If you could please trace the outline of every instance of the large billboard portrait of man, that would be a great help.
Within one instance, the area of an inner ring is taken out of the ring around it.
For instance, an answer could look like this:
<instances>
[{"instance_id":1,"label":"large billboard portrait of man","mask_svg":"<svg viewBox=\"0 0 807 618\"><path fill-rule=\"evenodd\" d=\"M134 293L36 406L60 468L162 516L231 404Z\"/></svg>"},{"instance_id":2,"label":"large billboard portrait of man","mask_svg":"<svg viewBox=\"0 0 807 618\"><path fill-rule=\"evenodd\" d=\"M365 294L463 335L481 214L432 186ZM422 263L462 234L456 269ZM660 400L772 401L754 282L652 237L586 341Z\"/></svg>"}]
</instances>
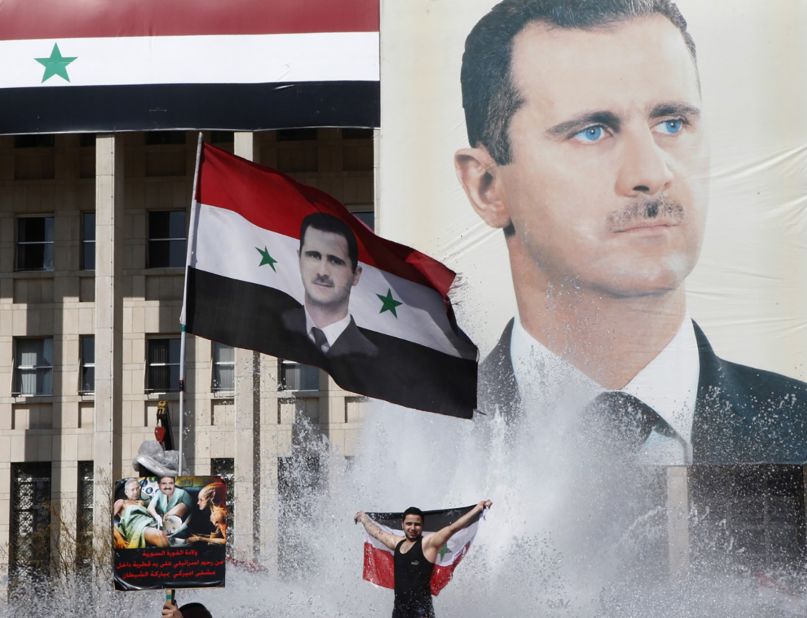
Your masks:
<instances>
[{"instance_id":1,"label":"large billboard portrait of man","mask_svg":"<svg viewBox=\"0 0 807 618\"><path fill-rule=\"evenodd\" d=\"M807 2L797 0L774 6L747 0L705 3L692 0L416 0L382 5L382 119L378 230L436 255L460 273L464 286L455 291L459 317L480 349L479 404L472 440L446 426L433 442L413 424L406 427L431 468L453 481L431 480L436 497L462 484L488 488L502 506L493 540L479 544L493 568L466 588L466 610L497 612L507 602L511 615L609 615L770 614L714 575L741 564L749 571L803 566L804 493L803 464L807 462L807 299L805 295L807 127L802 121L807 85L794 76L804 74ZM720 599L713 612L698 606L707 597ZM400 466L397 487L407 487L406 469ZM504 566L518 564L519 578ZM756 589L745 580L737 590Z\"/></svg>"},{"instance_id":2,"label":"large billboard portrait of man","mask_svg":"<svg viewBox=\"0 0 807 618\"><path fill-rule=\"evenodd\" d=\"M753 117L729 104L743 100L722 93L723 114L763 125L762 130L744 126L733 134L708 104L717 98L706 81L716 73L714 56L707 76L700 72L696 41L677 5L666 0L619 1L506 0L480 3L467 28L459 75L467 141L463 148L454 127L435 131L439 146L455 139L454 167L467 200L486 227L466 223L460 234L472 239L443 249L468 265L494 261L503 238L515 302L508 311L493 291L503 278L488 278L489 287L468 289L467 297L496 298L495 307L471 300L484 319L482 338L499 331L480 370L480 410L515 420L540 410L574 409L642 462L666 464L715 463L807 463L807 389L794 340L805 327L800 302L785 290L798 282L788 271L804 269L797 237L778 236L771 218L798 217L800 210L786 207L800 199L797 158L772 136L770 116ZM771 296L789 301L752 304L754 288L738 295L735 287L770 272L780 279ZM716 353L707 333L718 332L722 349L731 348L743 363L727 362ZM756 190L759 202L779 205L763 213L745 189L758 189L765 179L777 198ZM765 371L759 357L772 357L782 372ZM788 79L788 102L805 94ZM505 329L487 324L491 312L506 322ZM744 92L746 108L756 105L754 92ZM759 331L779 319L767 341ZM718 212L707 221L707 209L718 200ZM782 242L781 255L772 256L770 246ZM787 260L789 267L765 263L773 259ZM722 143L716 158L711 151L715 141ZM746 350L743 330L752 332ZM768 250L759 249L764 231ZM720 302L736 294L738 302ZM698 308L708 323L699 323ZM714 52L714 37L706 39Z\"/></svg>"},{"instance_id":3,"label":"large billboard portrait of man","mask_svg":"<svg viewBox=\"0 0 807 618\"><path fill-rule=\"evenodd\" d=\"M457 151L455 167L474 210L490 226L504 231L518 310L482 370L487 406L517 401L537 363L553 366L592 398L618 390L608 403L619 417L639 415L624 432L636 431L633 448L663 450L668 462L807 462L807 388L803 382L723 360L716 356L704 333L688 316L684 284L699 258L703 237L708 197L709 146L705 127L695 44L676 5L664 0L577 3L513 0L500 3L477 24L467 39L462 69L463 103L470 146Z\"/></svg>"}]
</instances>

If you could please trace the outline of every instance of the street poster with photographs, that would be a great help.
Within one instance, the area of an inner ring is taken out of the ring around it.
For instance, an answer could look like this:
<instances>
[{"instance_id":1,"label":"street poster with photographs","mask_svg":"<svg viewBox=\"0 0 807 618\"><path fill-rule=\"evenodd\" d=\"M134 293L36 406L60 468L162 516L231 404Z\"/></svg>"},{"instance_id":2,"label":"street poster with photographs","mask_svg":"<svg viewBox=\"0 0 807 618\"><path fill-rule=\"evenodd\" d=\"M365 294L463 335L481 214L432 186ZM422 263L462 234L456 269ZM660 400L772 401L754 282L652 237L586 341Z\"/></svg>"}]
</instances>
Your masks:
<instances>
[{"instance_id":1,"label":"street poster with photographs","mask_svg":"<svg viewBox=\"0 0 807 618\"><path fill-rule=\"evenodd\" d=\"M227 501L227 486L219 476L129 477L115 482L112 525L115 588L121 590L132 590L224 586L228 512Z\"/></svg>"}]
</instances>

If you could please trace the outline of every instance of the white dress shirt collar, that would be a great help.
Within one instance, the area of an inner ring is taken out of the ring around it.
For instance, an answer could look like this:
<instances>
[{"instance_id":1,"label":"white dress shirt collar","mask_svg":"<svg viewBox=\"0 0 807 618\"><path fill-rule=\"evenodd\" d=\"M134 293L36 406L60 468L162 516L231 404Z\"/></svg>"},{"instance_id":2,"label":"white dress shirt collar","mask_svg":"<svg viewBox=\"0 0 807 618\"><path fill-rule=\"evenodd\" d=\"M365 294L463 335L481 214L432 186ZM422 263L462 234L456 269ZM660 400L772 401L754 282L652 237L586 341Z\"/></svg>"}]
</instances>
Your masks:
<instances>
[{"instance_id":1,"label":"white dress shirt collar","mask_svg":"<svg viewBox=\"0 0 807 618\"><path fill-rule=\"evenodd\" d=\"M643 449L645 455L650 451L655 451L643 459L649 463L683 464L691 461L691 439L699 376L699 357L693 324L687 315L672 339L662 351L649 363L621 390L636 397L654 409L675 431L679 439L672 439L655 432L649 437ZM569 405L581 407L606 389L545 347L525 330L517 316L514 323L510 345L511 360L522 403L529 409L561 409Z\"/></svg>"},{"instance_id":2,"label":"white dress shirt collar","mask_svg":"<svg viewBox=\"0 0 807 618\"><path fill-rule=\"evenodd\" d=\"M328 343L329 349L336 341L349 325L351 320L351 315L348 313L344 318L325 327L320 329L324 334ZM314 341L311 329L316 326L306 307L305 311L306 321L306 332L310 340Z\"/></svg>"}]
</instances>

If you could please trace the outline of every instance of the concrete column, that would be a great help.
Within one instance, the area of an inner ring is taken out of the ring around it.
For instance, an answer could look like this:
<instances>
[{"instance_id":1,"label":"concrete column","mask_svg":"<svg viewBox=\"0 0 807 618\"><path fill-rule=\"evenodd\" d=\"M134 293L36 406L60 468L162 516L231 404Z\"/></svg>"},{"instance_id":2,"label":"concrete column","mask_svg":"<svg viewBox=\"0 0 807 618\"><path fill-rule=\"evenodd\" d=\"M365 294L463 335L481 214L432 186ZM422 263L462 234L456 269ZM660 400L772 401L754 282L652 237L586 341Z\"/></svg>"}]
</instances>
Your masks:
<instances>
[{"instance_id":1,"label":"concrete column","mask_svg":"<svg viewBox=\"0 0 807 618\"><path fill-rule=\"evenodd\" d=\"M807 464L802 467L802 476L803 480L802 491L802 508L806 521L807 519ZM801 542L803 548L807 548L807 530L803 529Z\"/></svg>"},{"instance_id":2,"label":"concrete column","mask_svg":"<svg viewBox=\"0 0 807 618\"><path fill-rule=\"evenodd\" d=\"M260 428L259 404L260 396L260 354L249 350L237 349L235 353L236 365L235 409L235 434L236 452L234 465L235 479L234 499L235 503L235 526L234 548L237 558L245 560L255 559L259 546L257 541L260 537ZM234 154L250 160L255 160L255 142L253 132L234 132Z\"/></svg>"},{"instance_id":3,"label":"concrete column","mask_svg":"<svg viewBox=\"0 0 807 618\"><path fill-rule=\"evenodd\" d=\"M274 357L260 355L260 450L259 454L260 470L260 491L258 508L255 512L260 514L260 543L259 548L261 564L268 568L271 573L277 574L278 556L278 458L279 454L278 441L278 360Z\"/></svg>"},{"instance_id":4,"label":"concrete column","mask_svg":"<svg viewBox=\"0 0 807 618\"><path fill-rule=\"evenodd\" d=\"M95 478L94 489L94 514L95 542L103 546L108 543L112 487L112 482L121 477L122 415L122 324L123 303L122 256L125 224L123 206L123 138L118 135L107 134L96 136L96 261L95 284L95 411L93 445Z\"/></svg>"},{"instance_id":5,"label":"concrete column","mask_svg":"<svg viewBox=\"0 0 807 618\"><path fill-rule=\"evenodd\" d=\"M671 466L666 468L668 536L668 555L669 571L672 577L683 575L689 567L689 498L688 468L686 466Z\"/></svg>"}]
</instances>

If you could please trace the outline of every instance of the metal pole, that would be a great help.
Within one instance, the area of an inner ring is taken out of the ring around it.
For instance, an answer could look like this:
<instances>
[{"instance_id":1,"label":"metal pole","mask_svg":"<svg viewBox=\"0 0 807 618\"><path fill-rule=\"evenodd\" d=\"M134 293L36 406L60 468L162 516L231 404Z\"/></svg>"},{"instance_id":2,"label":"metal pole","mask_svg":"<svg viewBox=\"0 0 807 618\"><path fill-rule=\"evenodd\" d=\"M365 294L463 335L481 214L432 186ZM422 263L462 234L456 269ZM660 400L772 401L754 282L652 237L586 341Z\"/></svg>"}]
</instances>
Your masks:
<instances>
[{"instance_id":1,"label":"metal pole","mask_svg":"<svg viewBox=\"0 0 807 618\"><path fill-rule=\"evenodd\" d=\"M197 186L203 139L203 135L200 131L198 135L196 162L192 192L191 209L191 214L188 237L182 310L180 318L181 332L179 378L179 427L178 450L178 475L182 475L184 423L185 362L186 335L185 312L187 300L187 292L188 270L194 255L195 249L197 211L199 206L196 200Z\"/></svg>"}]
</instances>

